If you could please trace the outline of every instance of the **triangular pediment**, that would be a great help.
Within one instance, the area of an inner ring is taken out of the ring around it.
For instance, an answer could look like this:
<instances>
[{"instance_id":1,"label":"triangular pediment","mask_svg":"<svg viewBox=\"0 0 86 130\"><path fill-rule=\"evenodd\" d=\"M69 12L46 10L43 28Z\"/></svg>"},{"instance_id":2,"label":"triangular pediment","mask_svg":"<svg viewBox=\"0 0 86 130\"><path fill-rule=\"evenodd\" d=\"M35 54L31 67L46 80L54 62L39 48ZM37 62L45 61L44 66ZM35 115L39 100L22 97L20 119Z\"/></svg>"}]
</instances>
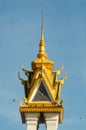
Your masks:
<instances>
[{"instance_id":1,"label":"triangular pediment","mask_svg":"<svg viewBox=\"0 0 86 130\"><path fill-rule=\"evenodd\" d=\"M31 100L34 101L51 101L50 97L43 83L44 82L40 82L38 88L37 87L37 92L35 94L33 99Z\"/></svg>"},{"instance_id":2,"label":"triangular pediment","mask_svg":"<svg viewBox=\"0 0 86 130\"><path fill-rule=\"evenodd\" d=\"M52 102L53 101L52 96L51 96L49 91L44 81L40 81L34 91L31 97L30 102Z\"/></svg>"}]
</instances>

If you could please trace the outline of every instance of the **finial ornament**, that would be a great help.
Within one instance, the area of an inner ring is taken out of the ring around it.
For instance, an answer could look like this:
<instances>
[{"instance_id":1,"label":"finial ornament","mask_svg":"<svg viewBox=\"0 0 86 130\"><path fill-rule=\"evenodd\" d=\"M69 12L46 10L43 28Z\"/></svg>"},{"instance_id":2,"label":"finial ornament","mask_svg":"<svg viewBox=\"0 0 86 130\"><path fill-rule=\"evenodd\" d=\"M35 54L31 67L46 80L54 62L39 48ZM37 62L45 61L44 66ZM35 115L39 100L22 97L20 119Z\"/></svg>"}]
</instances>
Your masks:
<instances>
[{"instance_id":1,"label":"finial ornament","mask_svg":"<svg viewBox=\"0 0 86 130\"><path fill-rule=\"evenodd\" d=\"M41 34L41 40L44 40L44 22L43 13L43 9L42 11L42 21Z\"/></svg>"},{"instance_id":2,"label":"finial ornament","mask_svg":"<svg viewBox=\"0 0 86 130\"><path fill-rule=\"evenodd\" d=\"M37 56L38 58L43 59L47 58L47 54L45 52L45 46L44 33L44 22L43 13L43 9L42 12L42 21L41 34L41 38L39 46L39 52Z\"/></svg>"}]
</instances>

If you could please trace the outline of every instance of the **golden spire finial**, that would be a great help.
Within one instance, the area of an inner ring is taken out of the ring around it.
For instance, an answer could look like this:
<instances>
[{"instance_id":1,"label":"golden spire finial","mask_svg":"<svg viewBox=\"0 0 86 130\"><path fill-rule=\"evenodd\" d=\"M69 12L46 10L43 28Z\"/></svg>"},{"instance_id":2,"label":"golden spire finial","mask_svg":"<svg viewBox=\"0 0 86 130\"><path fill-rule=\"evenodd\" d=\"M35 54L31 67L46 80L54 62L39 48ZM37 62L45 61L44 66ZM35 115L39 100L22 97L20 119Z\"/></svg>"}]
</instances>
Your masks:
<instances>
[{"instance_id":1,"label":"golden spire finial","mask_svg":"<svg viewBox=\"0 0 86 130\"><path fill-rule=\"evenodd\" d=\"M42 11L42 21L41 34L41 40L44 40L44 24L43 13L43 9Z\"/></svg>"},{"instance_id":2,"label":"golden spire finial","mask_svg":"<svg viewBox=\"0 0 86 130\"><path fill-rule=\"evenodd\" d=\"M43 10L42 13L42 21L41 34L41 38L39 46L39 52L37 56L38 58L43 59L47 58L47 54L45 52L45 47L44 34L44 25L43 14Z\"/></svg>"}]
</instances>

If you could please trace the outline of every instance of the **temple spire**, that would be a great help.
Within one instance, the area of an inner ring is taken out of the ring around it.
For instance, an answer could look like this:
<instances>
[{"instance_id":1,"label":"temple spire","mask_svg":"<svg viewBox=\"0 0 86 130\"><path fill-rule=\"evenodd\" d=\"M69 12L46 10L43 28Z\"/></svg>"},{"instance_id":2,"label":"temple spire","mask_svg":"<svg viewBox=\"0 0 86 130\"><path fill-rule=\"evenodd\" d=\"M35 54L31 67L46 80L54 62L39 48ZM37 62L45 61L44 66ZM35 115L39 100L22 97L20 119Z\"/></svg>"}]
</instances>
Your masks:
<instances>
[{"instance_id":1,"label":"temple spire","mask_svg":"<svg viewBox=\"0 0 86 130\"><path fill-rule=\"evenodd\" d=\"M45 52L45 46L44 33L44 24L43 11L42 12L42 21L41 34L41 39L39 45L39 52L37 56L38 58L43 59L47 58L47 54Z\"/></svg>"},{"instance_id":2,"label":"temple spire","mask_svg":"<svg viewBox=\"0 0 86 130\"><path fill-rule=\"evenodd\" d=\"M41 34L41 40L44 40L44 21L43 14L43 10L42 12L42 21Z\"/></svg>"}]
</instances>

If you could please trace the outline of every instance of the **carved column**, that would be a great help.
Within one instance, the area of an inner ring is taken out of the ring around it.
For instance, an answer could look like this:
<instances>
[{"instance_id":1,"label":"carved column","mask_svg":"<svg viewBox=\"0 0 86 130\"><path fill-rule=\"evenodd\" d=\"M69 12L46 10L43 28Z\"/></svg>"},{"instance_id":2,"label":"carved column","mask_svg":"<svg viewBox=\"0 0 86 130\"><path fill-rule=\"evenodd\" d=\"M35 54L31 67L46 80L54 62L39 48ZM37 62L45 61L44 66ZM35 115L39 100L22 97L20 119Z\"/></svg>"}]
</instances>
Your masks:
<instances>
[{"instance_id":1,"label":"carved column","mask_svg":"<svg viewBox=\"0 0 86 130\"><path fill-rule=\"evenodd\" d=\"M27 128L27 130L37 130L38 129L38 125L39 113L25 113L25 120Z\"/></svg>"},{"instance_id":2,"label":"carved column","mask_svg":"<svg viewBox=\"0 0 86 130\"><path fill-rule=\"evenodd\" d=\"M59 113L44 113L46 124L46 130L57 130L59 121Z\"/></svg>"}]
</instances>

